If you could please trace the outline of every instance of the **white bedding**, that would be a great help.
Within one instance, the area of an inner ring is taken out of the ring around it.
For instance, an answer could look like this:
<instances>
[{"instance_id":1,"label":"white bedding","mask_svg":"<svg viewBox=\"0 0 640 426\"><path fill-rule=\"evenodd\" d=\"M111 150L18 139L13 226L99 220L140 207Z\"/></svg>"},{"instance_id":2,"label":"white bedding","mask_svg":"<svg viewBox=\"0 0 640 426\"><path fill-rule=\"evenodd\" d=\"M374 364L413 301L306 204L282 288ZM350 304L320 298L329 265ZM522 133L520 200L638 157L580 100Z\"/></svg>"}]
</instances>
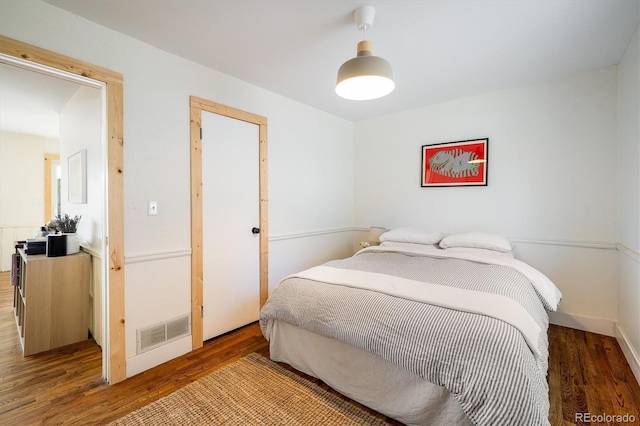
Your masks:
<instances>
[{"instance_id":1,"label":"white bedding","mask_svg":"<svg viewBox=\"0 0 640 426\"><path fill-rule=\"evenodd\" d=\"M271 342L272 358L288 363L302 371L320 378L342 393L393 418L412 424L458 424L466 419L485 425L548 425L547 350L546 328L549 320L545 310L555 310L562 296L552 282L540 272L513 258L512 254L476 248L458 248L441 249L434 245L389 242L365 249L352 258L332 262L285 278L274 291L261 313L262 332ZM464 414L457 420L424 420L420 411L440 412L447 398L453 398ZM383 371L382 377L367 374L373 358L383 362L375 369ZM409 390L417 383L421 389L419 394L397 392L405 381ZM409 375L398 382L388 377L398 368ZM398 401L399 410L390 409L386 398ZM496 389L495 383L505 383Z\"/></svg>"},{"instance_id":2,"label":"white bedding","mask_svg":"<svg viewBox=\"0 0 640 426\"><path fill-rule=\"evenodd\" d=\"M455 398L447 389L420 378L412 373L371 353L334 339L319 335L281 321L274 321L270 343L270 357L275 361L287 363L298 370L320 379L342 394L385 415L408 425L444 425L469 426L473 424L463 411Z\"/></svg>"},{"instance_id":3,"label":"white bedding","mask_svg":"<svg viewBox=\"0 0 640 426\"><path fill-rule=\"evenodd\" d=\"M535 356L540 356L538 343L542 330L524 307L511 298L501 295L482 292L427 283L384 274L335 268L320 265L290 276L292 278L299 278L308 279L325 283L364 289L456 310L480 314L490 316L508 323L519 329Z\"/></svg>"},{"instance_id":4,"label":"white bedding","mask_svg":"<svg viewBox=\"0 0 640 426\"><path fill-rule=\"evenodd\" d=\"M391 242L385 242L378 246L369 247L361 250L360 252L369 251L399 251L408 253L425 254L434 257L463 259L483 263L504 266L514 269L521 273L529 279L538 292L545 300L552 311L556 310L562 298L562 294L552 281L538 270L525 263L514 258L511 253L503 253L490 250L467 248L457 248L441 249L437 246L431 245Z\"/></svg>"}]
</instances>

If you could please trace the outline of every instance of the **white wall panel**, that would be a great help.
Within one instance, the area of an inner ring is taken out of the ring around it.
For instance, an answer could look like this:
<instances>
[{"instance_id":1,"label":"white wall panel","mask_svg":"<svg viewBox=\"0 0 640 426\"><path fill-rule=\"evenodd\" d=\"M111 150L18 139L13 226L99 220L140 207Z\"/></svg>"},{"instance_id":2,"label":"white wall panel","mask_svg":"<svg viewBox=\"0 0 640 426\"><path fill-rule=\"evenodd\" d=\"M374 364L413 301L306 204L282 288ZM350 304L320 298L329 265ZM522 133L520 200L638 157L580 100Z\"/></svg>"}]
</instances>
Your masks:
<instances>
[{"instance_id":1,"label":"white wall panel","mask_svg":"<svg viewBox=\"0 0 640 426\"><path fill-rule=\"evenodd\" d=\"M620 270L619 309L619 323L628 340L628 343L635 353L636 357L640 357L640 256L631 256L624 253L620 253L619 258ZM637 378L640 382L640 377Z\"/></svg>"},{"instance_id":2,"label":"white wall panel","mask_svg":"<svg viewBox=\"0 0 640 426\"><path fill-rule=\"evenodd\" d=\"M126 263L127 283L125 290L125 315L128 326L126 330L126 349L127 359L136 356L136 330L156 325L160 323L186 315L190 315L190 291L176 292L175 288L189 289L191 261L189 256L182 256L173 258L132 263ZM162 353L162 347L154 350ZM148 365L148 369L155 365Z\"/></svg>"},{"instance_id":3,"label":"white wall panel","mask_svg":"<svg viewBox=\"0 0 640 426\"><path fill-rule=\"evenodd\" d=\"M617 131L618 135L618 197L617 201L618 223L618 242L640 253L640 106L640 43L637 29L635 34L625 54L618 67L618 101L617 105L618 121Z\"/></svg>"},{"instance_id":4,"label":"white wall panel","mask_svg":"<svg viewBox=\"0 0 640 426\"><path fill-rule=\"evenodd\" d=\"M46 138L38 136L9 132L0 132L0 225L5 226L26 225L31 224L42 225L44 208L44 159Z\"/></svg>"},{"instance_id":5,"label":"white wall panel","mask_svg":"<svg viewBox=\"0 0 640 426\"><path fill-rule=\"evenodd\" d=\"M539 241L562 240L578 243L603 242L612 248L616 241L616 66L549 83L484 94L355 124L355 226L413 226L444 232L479 230L498 233L514 239ZM572 314L599 318L611 321L617 321L617 276L615 251L546 245L519 244L519 255L555 280L565 297L560 309ZM420 188L421 146L428 144L489 137L488 187Z\"/></svg>"},{"instance_id":6,"label":"white wall panel","mask_svg":"<svg viewBox=\"0 0 640 426\"><path fill-rule=\"evenodd\" d=\"M356 226L379 224L386 226L415 225L447 231L466 229L483 229L521 238L616 241L616 196L615 191L616 165L616 69L611 67L557 82L491 93L357 123L355 129ZM488 187L420 188L421 145L478 138L489 139Z\"/></svg>"},{"instance_id":7,"label":"white wall panel","mask_svg":"<svg viewBox=\"0 0 640 426\"><path fill-rule=\"evenodd\" d=\"M618 286L617 251L613 249L602 249L555 245L549 244L537 244L515 243L514 248L514 253L518 259L522 260L544 273L556 284L563 294L563 300L558 308L558 312L578 316L608 320L613 322L617 321L617 300Z\"/></svg>"},{"instance_id":8,"label":"white wall panel","mask_svg":"<svg viewBox=\"0 0 640 426\"><path fill-rule=\"evenodd\" d=\"M353 231L337 231L316 235L306 236L302 235L283 239L276 236L277 240L269 242L270 259L269 264L270 271L269 278L269 289L270 293L283 278L289 275L331 260L345 258L354 254L353 239Z\"/></svg>"},{"instance_id":9,"label":"white wall panel","mask_svg":"<svg viewBox=\"0 0 640 426\"><path fill-rule=\"evenodd\" d=\"M619 339L622 339L621 345L637 379L640 381L640 229L640 146L640 38L638 28L618 67L618 150L618 220L619 264L619 290L618 294L619 318Z\"/></svg>"},{"instance_id":10,"label":"white wall panel","mask_svg":"<svg viewBox=\"0 0 640 426\"><path fill-rule=\"evenodd\" d=\"M70 216L82 216L78 226L78 235L80 244L100 253L102 249L104 195L103 190L103 170L102 119L101 90L82 85L69 100L60 112L60 155L61 177L61 212ZM83 149L86 150L86 203L71 203L68 196L69 181L68 158Z\"/></svg>"}]
</instances>

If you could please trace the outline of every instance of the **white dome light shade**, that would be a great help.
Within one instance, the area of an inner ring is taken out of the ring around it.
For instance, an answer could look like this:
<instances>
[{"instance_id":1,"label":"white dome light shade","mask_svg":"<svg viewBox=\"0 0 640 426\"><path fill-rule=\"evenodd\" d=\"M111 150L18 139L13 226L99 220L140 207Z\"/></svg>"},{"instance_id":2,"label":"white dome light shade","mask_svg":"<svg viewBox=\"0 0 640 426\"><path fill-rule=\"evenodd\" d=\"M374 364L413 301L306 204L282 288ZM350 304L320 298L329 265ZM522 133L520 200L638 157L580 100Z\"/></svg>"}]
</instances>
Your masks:
<instances>
[{"instance_id":1,"label":"white dome light shade","mask_svg":"<svg viewBox=\"0 0 640 426\"><path fill-rule=\"evenodd\" d=\"M337 85L335 91L341 97L350 100L370 100L380 98L386 96L394 90L395 85L393 81L385 77L377 76L359 76L345 80Z\"/></svg>"},{"instance_id":2,"label":"white dome light shade","mask_svg":"<svg viewBox=\"0 0 640 426\"><path fill-rule=\"evenodd\" d=\"M357 57L350 59L341 66L338 72L337 83L335 90L340 97L351 100L369 100L379 98L387 95L393 91L395 87L391 65L385 59L372 55L371 50L371 43L365 40L358 43L358 52Z\"/></svg>"},{"instance_id":3,"label":"white dome light shade","mask_svg":"<svg viewBox=\"0 0 640 426\"><path fill-rule=\"evenodd\" d=\"M372 43L364 39L357 45L357 56L344 63L339 69L335 91L340 97L351 100L369 100L379 98L387 95L393 91L395 87L391 65L385 59L372 55ZM359 30L368 30L372 26L376 10L370 6L363 6L354 11L354 19Z\"/></svg>"}]
</instances>

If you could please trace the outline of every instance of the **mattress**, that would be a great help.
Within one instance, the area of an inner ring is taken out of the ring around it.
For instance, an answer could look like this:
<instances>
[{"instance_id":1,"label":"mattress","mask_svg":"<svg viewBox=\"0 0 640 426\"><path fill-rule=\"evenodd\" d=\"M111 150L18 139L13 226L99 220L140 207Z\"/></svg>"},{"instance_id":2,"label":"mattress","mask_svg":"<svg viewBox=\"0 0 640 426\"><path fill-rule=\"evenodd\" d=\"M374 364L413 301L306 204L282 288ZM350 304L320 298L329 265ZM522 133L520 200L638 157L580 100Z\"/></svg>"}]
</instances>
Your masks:
<instances>
[{"instance_id":1,"label":"mattress","mask_svg":"<svg viewBox=\"0 0 640 426\"><path fill-rule=\"evenodd\" d=\"M271 332L270 349L270 356L272 360L289 364L296 369L321 380L342 394L389 417L408 425L450 425L465 426L473 424L464 413L453 395L443 387L435 385L371 353L334 339L319 335L281 321L275 321Z\"/></svg>"}]
</instances>

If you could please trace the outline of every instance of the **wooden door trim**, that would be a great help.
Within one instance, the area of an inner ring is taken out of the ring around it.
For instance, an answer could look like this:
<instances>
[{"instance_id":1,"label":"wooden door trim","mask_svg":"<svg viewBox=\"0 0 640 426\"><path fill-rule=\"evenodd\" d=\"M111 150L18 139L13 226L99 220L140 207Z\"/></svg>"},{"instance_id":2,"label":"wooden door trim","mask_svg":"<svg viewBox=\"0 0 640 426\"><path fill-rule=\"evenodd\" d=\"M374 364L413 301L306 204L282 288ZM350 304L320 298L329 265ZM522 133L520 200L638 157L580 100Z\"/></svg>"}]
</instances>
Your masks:
<instances>
[{"instance_id":1,"label":"wooden door trim","mask_svg":"<svg viewBox=\"0 0 640 426\"><path fill-rule=\"evenodd\" d=\"M49 222L52 218L51 212L52 210L51 181L51 177L52 161L59 161L59 154L45 154L44 159L44 219L43 223L45 224Z\"/></svg>"},{"instance_id":2,"label":"wooden door trim","mask_svg":"<svg viewBox=\"0 0 640 426\"><path fill-rule=\"evenodd\" d=\"M202 232L203 224L202 201L202 142L201 138L202 116L202 111L209 112L255 124L259 126L259 206L260 238L259 242L260 272L260 307L264 305L268 296L268 215L267 154L267 118L231 107L191 96L190 101L190 116L191 212L192 274L191 283L192 350L203 346L203 322L202 318L203 300L203 239Z\"/></svg>"},{"instance_id":3,"label":"wooden door trim","mask_svg":"<svg viewBox=\"0 0 640 426\"><path fill-rule=\"evenodd\" d=\"M102 82L106 87L107 174L108 226L106 230L109 266L108 278L108 319L109 329L108 342L109 371L107 379L111 385L126 379L125 321L124 288L125 284L124 271L124 238L123 155L123 76L116 72L9 38L0 35L0 53L10 56Z\"/></svg>"}]
</instances>

